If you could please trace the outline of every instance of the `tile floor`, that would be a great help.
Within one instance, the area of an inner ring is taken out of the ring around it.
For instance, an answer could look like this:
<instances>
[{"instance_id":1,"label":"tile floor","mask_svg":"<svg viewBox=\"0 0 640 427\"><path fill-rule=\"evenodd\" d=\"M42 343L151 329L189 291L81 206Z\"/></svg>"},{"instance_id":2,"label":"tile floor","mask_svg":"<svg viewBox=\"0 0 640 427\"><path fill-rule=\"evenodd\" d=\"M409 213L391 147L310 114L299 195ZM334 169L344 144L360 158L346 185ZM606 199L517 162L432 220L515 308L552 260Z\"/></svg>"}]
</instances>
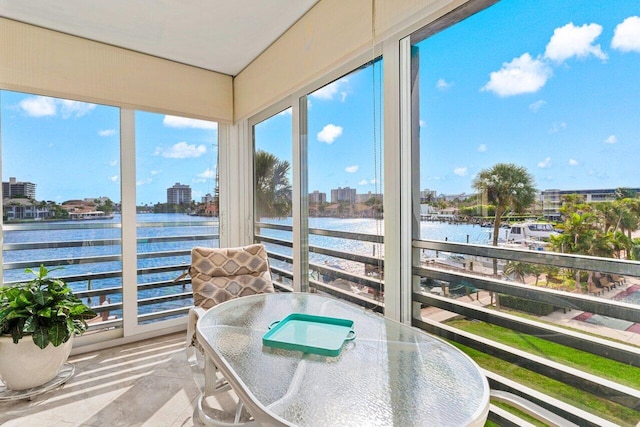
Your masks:
<instances>
[{"instance_id":1,"label":"tile floor","mask_svg":"<svg viewBox=\"0 0 640 427\"><path fill-rule=\"evenodd\" d=\"M182 427L193 426L192 416L193 408L198 391L185 357L185 333L179 333L104 350L73 356L68 360L76 366L75 375L63 386L28 400L0 403L0 426L11 427L85 426L90 427L117 426Z\"/></svg>"}]
</instances>

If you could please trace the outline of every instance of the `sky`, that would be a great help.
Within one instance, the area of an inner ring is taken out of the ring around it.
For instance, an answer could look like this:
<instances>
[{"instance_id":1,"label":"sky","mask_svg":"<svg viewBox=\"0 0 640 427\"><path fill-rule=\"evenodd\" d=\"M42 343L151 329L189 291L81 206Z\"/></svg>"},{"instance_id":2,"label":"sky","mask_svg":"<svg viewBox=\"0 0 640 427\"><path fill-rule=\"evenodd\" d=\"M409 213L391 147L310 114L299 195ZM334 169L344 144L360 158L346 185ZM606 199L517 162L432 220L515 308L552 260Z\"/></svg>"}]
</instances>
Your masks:
<instances>
[{"instance_id":1,"label":"sky","mask_svg":"<svg viewBox=\"0 0 640 427\"><path fill-rule=\"evenodd\" d=\"M524 166L533 176L538 190L553 189L565 190L640 187L638 168L640 157L640 1L550 0L523 1L505 0L419 43L420 93L421 189L429 189L446 194L473 193L471 182L480 171L500 162Z\"/></svg>"},{"instance_id":2,"label":"sky","mask_svg":"<svg viewBox=\"0 0 640 427\"><path fill-rule=\"evenodd\" d=\"M434 190L439 194L473 193L472 180L480 171L502 161L523 166L533 175L538 190L555 189L565 190L640 187L640 30L640 1L636 0L505 0L415 45L419 67L420 189ZM119 112L117 108L4 91L0 93L3 182L10 178L37 183L37 199L61 202L68 199L105 196L120 201ZM382 192L383 167L381 135L384 127L380 111L382 64L378 62L351 73L308 95L308 190L326 192L328 200L332 188L349 186L361 194ZM166 189L178 182L192 186L195 201L214 190L217 155L217 124L153 113L136 112L136 190L138 204L166 202ZM255 126L255 146L292 163L292 110L285 110Z\"/></svg>"},{"instance_id":3,"label":"sky","mask_svg":"<svg viewBox=\"0 0 640 427\"><path fill-rule=\"evenodd\" d=\"M95 198L106 196L117 202L121 201L120 142L119 108L14 92L2 91L0 101L2 148L2 179L5 183L11 177L24 181L36 183L36 200L53 200L58 203L73 199ZM192 188L192 197L198 202L206 193L214 194L217 163L217 123L166 115L137 111L135 115L136 129L136 197L138 205L166 203L166 190L176 183L187 184Z\"/></svg>"}]
</instances>

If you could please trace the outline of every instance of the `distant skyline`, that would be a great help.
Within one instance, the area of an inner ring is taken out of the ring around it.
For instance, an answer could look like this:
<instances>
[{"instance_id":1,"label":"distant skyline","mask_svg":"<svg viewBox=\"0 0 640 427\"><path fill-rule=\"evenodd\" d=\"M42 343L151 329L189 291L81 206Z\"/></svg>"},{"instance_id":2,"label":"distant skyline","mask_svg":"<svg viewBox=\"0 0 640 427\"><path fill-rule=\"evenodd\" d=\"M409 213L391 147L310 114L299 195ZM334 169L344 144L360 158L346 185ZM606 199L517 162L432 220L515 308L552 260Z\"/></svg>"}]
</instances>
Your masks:
<instances>
[{"instance_id":1,"label":"distant skyline","mask_svg":"<svg viewBox=\"0 0 640 427\"><path fill-rule=\"evenodd\" d=\"M599 189L640 186L637 172L640 148L640 1L622 0L611 3L593 0L541 0L534 2L504 0L419 43L420 190L429 189L441 194L474 193L471 183L478 172L500 162L522 165L534 176L537 189ZM10 178L37 183L37 198L60 202L76 198L107 196L120 202L119 108L6 91L1 91L2 181ZM350 186L360 194L383 192L382 123L382 68L379 60L374 67L363 67L308 95L308 193L318 190L330 195L331 189ZM154 204L166 200L166 189L178 182L192 186L194 200L214 191L217 168L217 123L152 113L136 112L136 188L138 204ZM255 126L256 146L292 163L292 120L290 108Z\"/></svg>"}]
</instances>

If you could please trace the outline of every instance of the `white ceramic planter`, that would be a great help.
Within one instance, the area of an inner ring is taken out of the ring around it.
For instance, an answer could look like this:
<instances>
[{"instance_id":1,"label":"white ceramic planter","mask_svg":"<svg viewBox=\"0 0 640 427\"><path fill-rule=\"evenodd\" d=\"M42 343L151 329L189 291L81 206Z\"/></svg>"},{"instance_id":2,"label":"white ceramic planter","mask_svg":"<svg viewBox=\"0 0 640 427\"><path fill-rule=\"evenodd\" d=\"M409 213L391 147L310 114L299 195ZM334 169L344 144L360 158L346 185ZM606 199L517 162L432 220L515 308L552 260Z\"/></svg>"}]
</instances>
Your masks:
<instances>
[{"instance_id":1,"label":"white ceramic planter","mask_svg":"<svg viewBox=\"0 0 640 427\"><path fill-rule=\"evenodd\" d=\"M5 336L0 336L0 378L10 390L24 390L42 385L55 378L69 356L72 346L73 338L57 347L50 344L44 349L37 347L30 336L23 337L18 344L14 344L11 337Z\"/></svg>"}]
</instances>

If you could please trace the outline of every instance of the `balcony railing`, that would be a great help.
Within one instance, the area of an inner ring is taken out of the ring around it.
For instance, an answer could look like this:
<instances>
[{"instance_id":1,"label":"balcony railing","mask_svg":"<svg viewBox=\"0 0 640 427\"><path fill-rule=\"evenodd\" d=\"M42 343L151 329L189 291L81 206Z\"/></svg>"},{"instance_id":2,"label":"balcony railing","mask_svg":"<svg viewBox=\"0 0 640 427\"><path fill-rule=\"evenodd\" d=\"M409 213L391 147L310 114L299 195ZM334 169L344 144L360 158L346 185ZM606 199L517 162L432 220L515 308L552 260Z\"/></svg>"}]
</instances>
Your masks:
<instances>
[{"instance_id":1,"label":"balcony railing","mask_svg":"<svg viewBox=\"0 0 640 427\"><path fill-rule=\"evenodd\" d=\"M557 267L584 277L586 272L619 275L619 280L635 280L640 278L640 262L585 256L438 241L417 240L412 243L418 260L412 267L416 283L430 283L438 285L437 294L424 287L414 286L413 301L423 307L435 307L450 313L450 319L460 318L505 328L514 334L539 338L633 367L640 367L640 352L637 326L640 322L640 306L634 303L624 302L583 293L581 284L561 290L521 283L496 277L491 272L471 270L481 257L490 265L495 257L501 266L508 262L527 263ZM550 390L525 386L505 377L503 373L486 371L492 390L506 391L581 426L626 424L630 418L634 425L640 417L640 374L623 384L558 360L547 354L537 355L505 344L496 339L470 332L441 321L434 321L424 315L413 319L414 326L424 329L488 357L499 359L591 395L608 407L602 415L598 409L587 407L578 398L568 402L551 396ZM565 322L551 320L500 307L500 298L506 299L510 296L538 304L544 304L552 310L576 313L562 318L582 317L578 313L592 313L588 316L600 316L604 324L600 328L588 327L577 329L574 321L569 328ZM472 295L486 290L496 296L494 305L474 305ZM457 259L458 263L441 263L438 258L419 256L424 252L441 255L450 254L449 259ZM507 422L503 410L494 406L490 416L498 423ZM466 290L458 295L443 296L438 294L442 288ZM631 326L629 332L622 333L613 328L617 321ZM626 413L618 418L610 419L609 413Z\"/></svg>"},{"instance_id":2,"label":"balcony railing","mask_svg":"<svg viewBox=\"0 0 640 427\"><path fill-rule=\"evenodd\" d=\"M122 327L123 321L121 224L102 222L32 222L32 223L4 224L3 265L3 277L5 285L10 285L31 279L24 272L25 268L37 269L41 264L52 270L52 275L64 279L73 289L74 293L98 313L98 317L90 322L90 330L101 330ZM141 222L137 224L137 301L129 302L138 304L138 323L156 322L185 315L192 304L191 284L188 278L175 280L189 265L191 248L196 245L218 246L219 233L217 221L204 220L173 222Z\"/></svg>"},{"instance_id":3,"label":"balcony railing","mask_svg":"<svg viewBox=\"0 0 640 427\"><path fill-rule=\"evenodd\" d=\"M374 256L375 253L382 254L384 238L378 235L321 229L317 228L309 228L309 283L310 287L370 308L374 307L378 311L382 311L384 284L384 259ZM277 287L286 291L291 291L292 270L293 260L291 253L292 244L291 240L292 226L260 222L255 224L255 241L265 244L268 250L272 272L275 277ZM335 239L332 246L341 247L340 242L350 241L362 244L360 253L343 251L314 244L314 236ZM373 254L367 256L364 252Z\"/></svg>"}]
</instances>

